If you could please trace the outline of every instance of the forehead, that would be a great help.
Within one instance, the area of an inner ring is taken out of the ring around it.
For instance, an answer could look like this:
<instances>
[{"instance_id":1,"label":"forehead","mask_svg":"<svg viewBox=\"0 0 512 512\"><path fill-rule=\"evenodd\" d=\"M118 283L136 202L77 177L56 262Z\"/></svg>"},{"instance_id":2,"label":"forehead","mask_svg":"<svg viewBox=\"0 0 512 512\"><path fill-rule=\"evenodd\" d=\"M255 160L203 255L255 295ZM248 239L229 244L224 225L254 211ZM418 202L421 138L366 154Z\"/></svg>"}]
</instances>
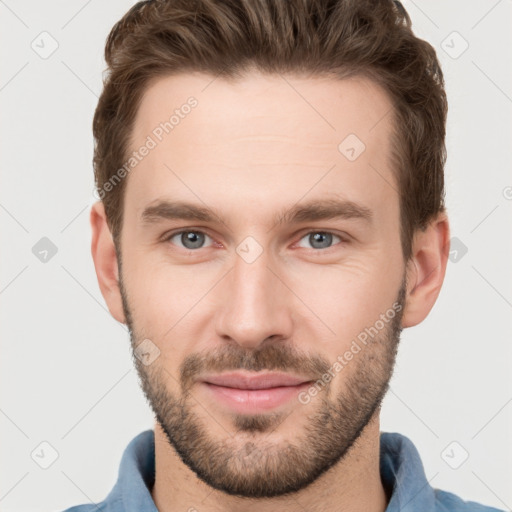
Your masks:
<instances>
[{"instance_id":1,"label":"forehead","mask_svg":"<svg viewBox=\"0 0 512 512\"><path fill-rule=\"evenodd\" d=\"M270 205L274 199L281 207L283 202L296 203L306 194L338 193L362 204L382 203L390 199L397 201L395 180L390 165L390 135L392 127L392 105L385 91L369 79L357 77L342 80L330 77L303 78L290 75L268 75L253 72L233 81L201 73L182 74L155 79L144 93L136 117L132 134L131 149L136 151L151 139L151 148L130 173L126 193L131 206L139 211L150 202L166 195L186 195L190 199L207 198L216 204L228 201L234 209L237 199L242 206L246 201L263 201Z\"/></svg>"},{"instance_id":2,"label":"forehead","mask_svg":"<svg viewBox=\"0 0 512 512\"><path fill-rule=\"evenodd\" d=\"M159 123L167 121L175 111L186 110L187 101L192 97L197 101L197 107L192 110L194 122L193 129L198 142L229 142L223 139L228 132L238 137L242 133L246 135L271 135L275 132L286 137L287 133L294 136L305 135L314 142L336 143L347 132L355 133L363 140L369 142L387 131L392 107L386 92L374 82L362 76L340 79L329 77L302 78L294 75L264 74L254 71L240 78L229 80L198 72L158 78L150 82L143 95L134 124L134 139L152 132ZM182 112L176 112L180 115L180 130L175 131L188 135ZM214 126L221 128L206 136L206 132ZM296 124L298 119L302 121L301 125ZM388 122L380 124L386 117Z\"/></svg>"}]
</instances>

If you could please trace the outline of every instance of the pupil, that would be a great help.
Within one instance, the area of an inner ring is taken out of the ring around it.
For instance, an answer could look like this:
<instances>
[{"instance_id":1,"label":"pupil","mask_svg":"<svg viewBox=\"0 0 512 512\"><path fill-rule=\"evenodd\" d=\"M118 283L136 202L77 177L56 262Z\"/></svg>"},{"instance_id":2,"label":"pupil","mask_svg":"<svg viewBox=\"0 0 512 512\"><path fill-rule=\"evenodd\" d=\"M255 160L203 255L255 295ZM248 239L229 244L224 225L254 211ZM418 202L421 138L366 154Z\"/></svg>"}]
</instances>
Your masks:
<instances>
[{"instance_id":1,"label":"pupil","mask_svg":"<svg viewBox=\"0 0 512 512\"><path fill-rule=\"evenodd\" d=\"M316 248L324 248L329 247L332 236L331 234L319 232L312 235L311 234L313 241L311 245Z\"/></svg>"},{"instance_id":2,"label":"pupil","mask_svg":"<svg viewBox=\"0 0 512 512\"><path fill-rule=\"evenodd\" d=\"M192 249L197 248L201 246L203 242L202 238L204 235L194 232L187 232L182 234L182 242L185 247L189 249Z\"/></svg>"}]
</instances>

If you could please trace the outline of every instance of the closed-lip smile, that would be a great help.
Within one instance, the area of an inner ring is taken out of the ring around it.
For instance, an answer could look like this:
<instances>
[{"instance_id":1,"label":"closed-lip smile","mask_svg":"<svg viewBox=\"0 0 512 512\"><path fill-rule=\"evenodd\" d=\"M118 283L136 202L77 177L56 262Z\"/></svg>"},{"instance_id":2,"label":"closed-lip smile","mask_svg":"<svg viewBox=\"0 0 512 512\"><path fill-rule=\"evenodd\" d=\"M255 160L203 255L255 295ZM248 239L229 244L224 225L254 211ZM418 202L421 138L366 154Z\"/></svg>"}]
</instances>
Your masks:
<instances>
[{"instance_id":1,"label":"closed-lip smile","mask_svg":"<svg viewBox=\"0 0 512 512\"><path fill-rule=\"evenodd\" d=\"M213 399L214 403L232 412L234 411L243 414L254 414L270 410L291 402L302 391L312 383L311 379L284 372L248 372L236 371L225 373L205 375L200 379L201 390L208 395L208 400ZM297 399L296 405L300 404Z\"/></svg>"},{"instance_id":2,"label":"closed-lip smile","mask_svg":"<svg viewBox=\"0 0 512 512\"><path fill-rule=\"evenodd\" d=\"M259 390L279 387L296 386L309 382L311 379L304 378L281 372L271 372L267 373L255 372L229 372L231 373L214 374L201 378L204 382L218 386L248 390Z\"/></svg>"}]
</instances>

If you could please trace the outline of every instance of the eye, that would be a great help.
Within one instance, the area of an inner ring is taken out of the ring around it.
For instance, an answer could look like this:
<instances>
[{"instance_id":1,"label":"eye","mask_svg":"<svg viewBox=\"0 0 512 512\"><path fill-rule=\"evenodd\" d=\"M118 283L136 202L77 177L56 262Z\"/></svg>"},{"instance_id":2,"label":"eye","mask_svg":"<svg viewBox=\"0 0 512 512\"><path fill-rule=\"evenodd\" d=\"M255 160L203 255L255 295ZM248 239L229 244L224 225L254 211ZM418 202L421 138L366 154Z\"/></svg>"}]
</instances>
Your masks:
<instances>
[{"instance_id":1,"label":"eye","mask_svg":"<svg viewBox=\"0 0 512 512\"><path fill-rule=\"evenodd\" d=\"M301 241L306 239L308 243L310 243L312 248L317 249L327 249L332 246L334 237L341 242L345 241L341 237L333 233L324 231L312 231L304 236ZM299 246L305 247L299 243Z\"/></svg>"},{"instance_id":2,"label":"eye","mask_svg":"<svg viewBox=\"0 0 512 512\"><path fill-rule=\"evenodd\" d=\"M206 247L205 243L208 238L212 242L212 238L202 231L196 230L184 230L172 233L166 236L163 241L168 242L188 250L194 250ZM303 245L303 240L307 240L311 248L316 249L327 249L336 244L345 241L342 237L333 233L326 231L311 231L301 238L298 244L301 247L308 247ZM334 242L336 238L338 241Z\"/></svg>"},{"instance_id":3,"label":"eye","mask_svg":"<svg viewBox=\"0 0 512 512\"><path fill-rule=\"evenodd\" d=\"M208 235L200 231L190 230L185 230L183 231L176 232L165 237L164 241L168 242L167 241L179 246L181 245L184 249L191 250L203 248L203 244L205 243L205 239L211 239ZM179 242L173 241L175 239Z\"/></svg>"}]
</instances>

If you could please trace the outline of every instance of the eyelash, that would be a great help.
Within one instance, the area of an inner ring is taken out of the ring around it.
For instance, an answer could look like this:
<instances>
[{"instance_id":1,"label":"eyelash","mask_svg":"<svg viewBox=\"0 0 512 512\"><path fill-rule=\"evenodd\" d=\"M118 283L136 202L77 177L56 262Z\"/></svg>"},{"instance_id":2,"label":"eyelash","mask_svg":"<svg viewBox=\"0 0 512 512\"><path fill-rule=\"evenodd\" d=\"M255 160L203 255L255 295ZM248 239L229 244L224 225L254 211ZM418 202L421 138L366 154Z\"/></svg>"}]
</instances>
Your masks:
<instances>
[{"instance_id":1,"label":"eyelash","mask_svg":"<svg viewBox=\"0 0 512 512\"><path fill-rule=\"evenodd\" d=\"M303 239L309 235L316 233L329 234L339 238L340 242L329 247L324 249L320 249L310 248L310 250L317 253L322 252L326 252L332 249L338 245L350 243L348 239L334 232L326 230L311 230L306 232L300 237L299 242ZM199 229L190 228L188 229L183 229L176 231L168 233L163 237L162 242L166 243L176 236L181 234L190 232L202 234L208 237L213 240L213 238L207 233ZM188 249L184 247L182 248L190 252L195 252L200 249L204 249L206 247L201 247L197 249Z\"/></svg>"}]
</instances>

